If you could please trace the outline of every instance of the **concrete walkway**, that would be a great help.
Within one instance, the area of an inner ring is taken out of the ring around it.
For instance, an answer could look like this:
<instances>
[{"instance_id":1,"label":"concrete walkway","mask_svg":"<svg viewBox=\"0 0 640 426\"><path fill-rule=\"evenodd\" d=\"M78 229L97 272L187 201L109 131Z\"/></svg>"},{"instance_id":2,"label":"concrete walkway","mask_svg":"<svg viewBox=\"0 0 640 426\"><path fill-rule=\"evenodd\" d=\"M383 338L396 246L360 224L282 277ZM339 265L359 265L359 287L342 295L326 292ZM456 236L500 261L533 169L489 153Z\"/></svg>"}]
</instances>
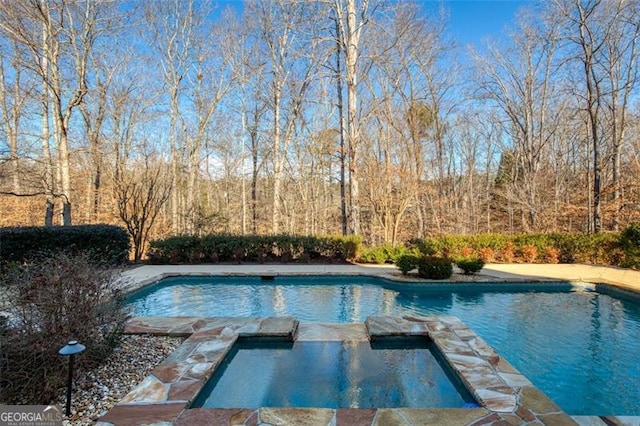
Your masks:
<instances>
[{"instance_id":1,"label":"concrete walkway","mask_svg":"<svg viewBox=\"0 0 640 426\"><path fill-rule=\"evenodd\" d=\"M128 283L127 289L137 288L167 276L186 275L263 275L267 276L284 275L370 275L402 280L403 278L398 269L391 265L324 264L217 264L213 265L145 265L128 270L122 275ZM573 264L488 264L473 280L478 281L484 278L510 281L533 280L555 280L609 284L640 293L640 271L604 266ZM466 280L466 276L456 276L456 281Z\"/></svg>"},{"instance_id":2,"label":"concrete walkway","mask_svg":"<svg viewBox=\"0 0 640 426\"><path fill-rule=\"evenodd\" d=\"M607 284L613 285L633 291L640 292L640 271L614 267L593 265L573 264L489 264L481 271L485 275L508 279L512 278L537 279L554 279L566 281L574 281Z\"/></svg>"}]
</instances>

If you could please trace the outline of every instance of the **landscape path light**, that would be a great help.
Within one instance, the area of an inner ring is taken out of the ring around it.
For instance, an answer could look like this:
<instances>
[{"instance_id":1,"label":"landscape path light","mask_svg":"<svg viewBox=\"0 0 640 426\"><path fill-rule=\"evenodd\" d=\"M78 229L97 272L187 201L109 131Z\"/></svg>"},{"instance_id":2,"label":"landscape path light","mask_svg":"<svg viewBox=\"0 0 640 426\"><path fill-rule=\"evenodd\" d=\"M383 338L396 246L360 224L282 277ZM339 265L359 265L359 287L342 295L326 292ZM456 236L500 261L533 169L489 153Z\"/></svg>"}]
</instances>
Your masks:
<instances>
[{"instance_id":1,"label":"landscape path light","mask_svg":"<svg viewBox=\"0 0 640 426\"><path fill-rule=\"evenodd\" d=\"M67 384L66 407L65 415L70 417L71 409L71 398L72 384L73 364L74 356L81 353L85 350L85 346L81 344L76 340L70 340L64 347L59 350L59 354L65 356L69 356L68 379Z\"/></svg>"}]
</instances>

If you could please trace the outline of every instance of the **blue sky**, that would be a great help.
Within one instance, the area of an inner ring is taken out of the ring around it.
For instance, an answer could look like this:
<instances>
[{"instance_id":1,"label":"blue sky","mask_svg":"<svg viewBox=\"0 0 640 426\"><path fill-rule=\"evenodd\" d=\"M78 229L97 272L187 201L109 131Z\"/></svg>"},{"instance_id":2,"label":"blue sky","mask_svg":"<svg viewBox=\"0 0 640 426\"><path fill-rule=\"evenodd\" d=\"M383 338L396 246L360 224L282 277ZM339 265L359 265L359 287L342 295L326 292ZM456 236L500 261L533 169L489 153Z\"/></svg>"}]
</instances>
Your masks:
<instances>
[{"instance_id":1,"label":"blue sky","mask_svg":"<svg viewBox=\"0 0 640 426\"><path fill-rule=\"evenodd\" d=\"M513 24L516 10L523 5L532 4L534 0L415 0L425 5L427 10L433 7L437 9L442 3L450 10L449 33L462 46L472 43L479 47L483 38L487 36L494 38L499 38L503 36L505 26ZM237 8L242 4L242 0L213 0L220 9L230 6Z\"/></svg>"},{"instance_id":2,"label":"blue sky","mask_svg":"<svg viewBox=\"0 0 640 426\"><path fill-rule=\"evenodd\" d=\"M513 26L517 9L523 6L533 4L533 0L445 0L444 3L450 12L449 29L451 36L463 46L472 43L478 46L485 37L498 39L505 36L504 30L505 26ZM438 4L441 2L434 0L426 0L430 3Z\"/></svg>"}]
</instances>

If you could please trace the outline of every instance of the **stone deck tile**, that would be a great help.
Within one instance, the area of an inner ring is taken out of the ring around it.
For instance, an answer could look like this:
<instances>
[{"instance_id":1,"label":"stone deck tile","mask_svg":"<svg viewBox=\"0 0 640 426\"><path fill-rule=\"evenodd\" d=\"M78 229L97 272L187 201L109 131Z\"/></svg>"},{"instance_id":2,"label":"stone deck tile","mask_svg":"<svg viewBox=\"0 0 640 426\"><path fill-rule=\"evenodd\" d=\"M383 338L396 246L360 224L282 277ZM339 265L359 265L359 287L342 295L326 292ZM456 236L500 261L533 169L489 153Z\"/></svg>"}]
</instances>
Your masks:
<instances>
[{"instance_id":1,"label":"stone deck tile","mask_svg":"<svg viewBox=\"0 0 640 426\"><path fill-rule=\"evenodd\" d=\"M130 392L121 400L120 400L116 406L132 404L165 403L169 392L169 386L153 375L149 375L135 388Z\"/></svg>"},{"instance_id":2,"label":"stone deck tile","mask_svg":"<svg viewBox=\"0 0 640 426\"><path fill-rule=\"evenodd\" d=\"M182 401L183 402L188 403L195 398L202 387L206 384L206 380L184 379L175 382L170 385L167 401L176 402Z\"/></svg>"},{"instance_id":3,"label":"stone deck tile","mask_svg":"<svg viewBox=\"0 0 640 426\"><path fill-rule=\"evenodd\" d=\"M123 426L135 426L145 424L161 423L162 422L173 423L184 409L184 404L178 403L176 404L160 404L138 405L118 405L108 411L106 415L102 416L96 424L96 426L106 426L110 425Z\"/></svg>"},{"instance_id":4,"label":"stone deck tile","mask_svg":"<svg viewBox=\"0 0 640 426\"><path fill-rule=\"evenodd\" d=\"M186 410L177 419L174 424L175 426L222 425L257 425L258 410L250 409L212 409L198 408Z\"/></svg>"},{"instance_id":5,"label":"stone deck tile","mask_svg":"<svg viewBox=\"0 0 640 426\"><path fill-rule=\"evenodd\" d=\"M329 323L313 324L309 324L301 323L298 328L296 337L296 341L368 341L368 335L364 324L333 324Z\"/></svg>"},{"instance_id":6,"label":"stone deck tile","mask_svg":"<svg viewBox=\"0 0 640 426\"><path fill-rule=\"evenodd\" d=\"M476 352L465 342L458 339L456 335L450 332L437 332L431 334L432 339L443 353L450 353L460 355L475 356Z\"/></svg>"},{"instance_id":7,"label":"stone deck tile","mask_svg":"<svg viewBox=\"0 0 640 426\"><path fill-rule=\"evenodd\" d=\"M557 413L562 413L562 410L549 398L542 392L533 386L522 387L519 397L520 405L525 408L538 415L552 414Z\"/></svg>"},{"instance_id":8,"label":"stone deck tile","mask_svg":"<svg viewBox=\"0 0 640 426\"><path fill-rule=\"evenodd\" d=\"M144 334L163 335L181 337L189 336L203 325L202 319L195 317L134 317L127 321L125 325L125 333L130 334Z\"/></svg>"},{"instance_id":9,"label":"stone deck tile","mask_svg":"<svg viewBox=\"0 0 640 426\"><path fill-rule=\"evenodd\" d=\"M577 424L570 416L563 412L558 413L554 413L543 415L537 416L537 419L542 422L542 424L546 425L555 426L574 426Z\"/></svg>"},{"instance_id":10,"label":"stone deck tile","mask_svg":"<svg viewBox=\"0 0 640 426\"><path fill-rule=\"evenodd\" d=\"M334 423L335 410L331 409L313 408L272 408L261 408L259 411L259 421L261 424L276 425L285 425L326 426Z\"/></svg>"},{"instance_id":11,"label":"stone deck tile","mask_svg":"<svg viewBox=\"0 0 640 426\"><path fill-rule=\"evenodd\" d=\"M289 340L293 340L298 328L299 324L298 320L293 317L270 317L262 320L256 334L271 337L283 337Z\"/></svg>"},{"instance_id":12,"label":"stone deck tile","mask_svg":"<svg viewBox=\"0 0 640 426\"><path fill-rule=\"evenodd\" d=\"M378 337L395 336L401 335L406 336L425 336L428 334L427 323L426 321L421 321L423 322L396 317L389 317L371 316L366 319L365 323L370 337L374 339Z\"/></svg>"},{"instance_id":13,"label":"stone deck tile","mask_svg":"<svg viewBox=\"0 0 640 426\"><path fill-rule=\"evenodd\" d=\"M371 426L377 413L377 409L367 409L345 408L340 409L336 409L335 416L335 426Z\"/></svg>"},{"instance_id":14,"label":"stone deck tile","mask_svg":"<svg viewBox=\"0 0 640 426\"><path fill-rule=\"evenodd\" d=\"M420 426L424 425L437 426L461 426L466 425L485 417L489 414L487 410L483 408L465 409L420 409L399 408L395 409L379 409L375 419L373 425L378 426Z\"/></svg>"},{"instance_id":15,"label":"stone deck tile","mask_svg":"<svg viewBox=\"0 0 640 426\"><path fill-rule=\"evenodd\" d=\"M475 389L474 394L481 404L488 409L494 412L501 413L512 413L516 410L518 405L516 396L510 388L507 392L501 392L497 390L487 389Z\"/></svg>"},{"instance_id":16,"label":"stone deck tile","mask_svg":"<svg viewBox=\"0 0 640 426\"><path fill-rule=\"evenodd\" d=\"M258 318L226 317L218 317L214 318L205 318L206 324L198 333L202 333L204 335L212 330L222 329L224 333L232 334L249 335L255 334L259 328L262 319Z\"/></svg>"}]
</instances>

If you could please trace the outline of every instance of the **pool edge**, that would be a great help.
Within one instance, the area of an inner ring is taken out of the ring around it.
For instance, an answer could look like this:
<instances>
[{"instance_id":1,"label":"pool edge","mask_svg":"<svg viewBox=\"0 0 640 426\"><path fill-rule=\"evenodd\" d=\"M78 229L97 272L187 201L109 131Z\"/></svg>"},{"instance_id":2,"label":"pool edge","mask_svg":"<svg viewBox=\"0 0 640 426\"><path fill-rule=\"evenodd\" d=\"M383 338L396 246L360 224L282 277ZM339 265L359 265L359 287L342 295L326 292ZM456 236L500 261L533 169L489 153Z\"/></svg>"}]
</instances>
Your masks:
<instances>
[{"instance_id":1,"label":"pool edge","mask_svg":"<svg viewBox=\"0 0 640 426\"><path fill-rule=\"evenodd\" d=\"M301 422L305 419L328 418L331 422L323 424L336 424L339 416L365 416L373 414L370 424L401 424L411 418L417 424L429 418L429 424L455 424L492 423L502 420L519 423L534 421L561 424L576 424L570 417L456 317L424 317L423 318L369 317L364 325L371 337L386 335L427 336L434 342L445 359L478 401L484 406L480 409L429 409L388 408L358 412L329 409L260 408L256 410L236 409L234 422L246 415L245 421L253 418L259 422L266 422L275 413ZM173 335L184 335L189 329L194 331L174 353L180 352L181 360L171 355L141 383L96 423L101 426L130 423L133 418L138 423L168 422L178 424L188 419L194 421L194 413L188 407L228 352L238 336L294 336L300 323L294 318L181 318L174 322L169 318L140 317L132 319L128 325L127 332ZM231 414L226 412L202 412L202 416Z\"/></svg>"}]
</instances>

